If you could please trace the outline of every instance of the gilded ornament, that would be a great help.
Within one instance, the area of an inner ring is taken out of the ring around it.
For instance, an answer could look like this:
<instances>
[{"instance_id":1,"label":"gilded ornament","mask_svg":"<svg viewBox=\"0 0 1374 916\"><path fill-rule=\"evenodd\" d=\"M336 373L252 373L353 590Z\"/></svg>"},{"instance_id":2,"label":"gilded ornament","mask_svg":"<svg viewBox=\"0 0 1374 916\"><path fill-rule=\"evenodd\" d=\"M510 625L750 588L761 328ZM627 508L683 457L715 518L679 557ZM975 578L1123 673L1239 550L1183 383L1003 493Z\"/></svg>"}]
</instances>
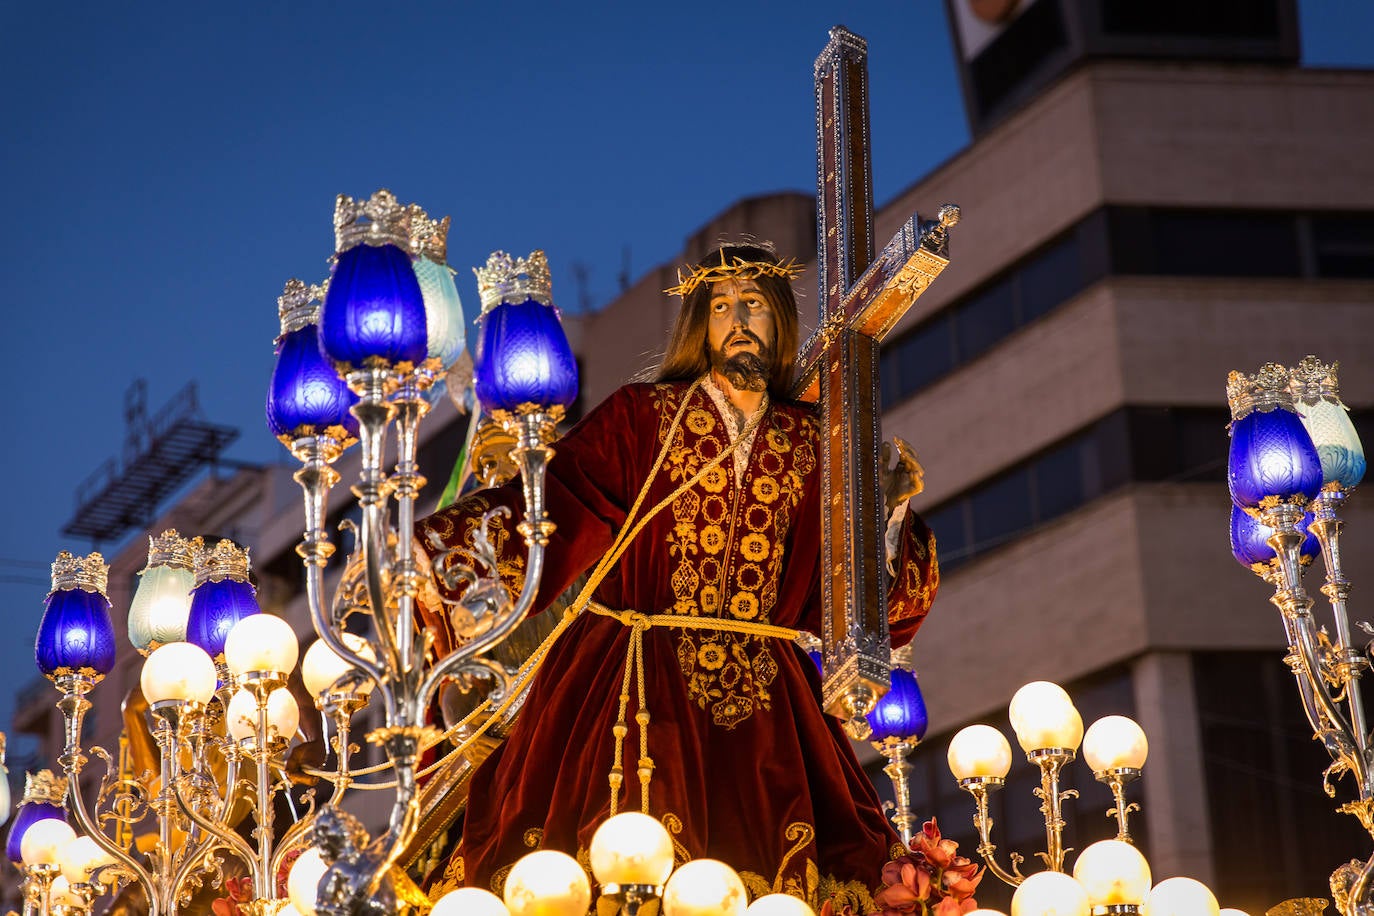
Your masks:
<instances>
[{"instance_id":1,"label":"gilded ornament","mask_svg":"<svg viewBox=\"0 0 1374 916\"><path fill-rule=\"evenodd\" d=\"M175 528L166 530L157 536L150 536L147 566L144 571L151 567L165 566L190 571L194 569L194 550L191 539L183 538Z\"/></svg>"},{"instance_id":2,"label":"gilded ornament","mask_svg":"<svg viewBox=\"0 0 1374 916\"><path fill-rule=\"evenodd\" d=\"M57 556L51 566L52 592L56 592L78 589L106 596L109 567L100 552L95 552L83 557L76 556L64 549Z\"/></svg>"},{"instance_id":3,"label":"gilded ornament","mask_svg":"<svg viewBox=\"0 0 1374 916\"><path fill-rule=\"evenodd\" d=\"M207 582L215 582L229 579L238 582L249 582L249 549L238 545L227 539L221 539L211 548L205 548L203 540L198 537L191 541L194 553L195 586L198 587Z\"/></svg>"},{"instance_id":4,"label":"gilded ornament","mask_svg":"<svg viewBox=\"0 0 1374 916\"><path fill-rule=\"evenodd\" d=\"M284 284L283 293L278 298L278 307L281 330L277 343L287 334L318 323L320 309L327 291L329 282L327 277L321 284L309 285L296 278L291 278Z\"/></svg>"},{"instance_id":5,"label":"gilded ornament","mask_svg":"<svg viewBox=\"0 0 1374 916\"><path fill-rule=\"evenodd\" d=\"M66 781L59 779L50 769L41 769L35 772L25 773L25 788L20 804L41 803L63 806L66 792Z\"/></svg>"},{"instance_id":6,"label":"gilded ornament","mask_svg":"<svg viewBox=\"0 0 1374 916\"><path fill-rule=\"evenodd\" d=\"M410 246L410 211L401 205L388 189L380 189L366 200L356 200L341 193L336 199L334 221L336 240L336 253L341 253L361 244L379 247L388 243L408 251Z\"/></svg>"},{"instance_id":7,"label":"gilded ornament","mask_svg":"<svg viewBox=\"0 0 1374 916\"><path fill-rule=\"evenodd\" d=\"M473 268L477 280L483 315L503 302L518 304L530 300L552 306L551 279L545 251L535 249L526 258L515 258L503 251L492 252L485 266Z\"/></svg>"}]
</instances>

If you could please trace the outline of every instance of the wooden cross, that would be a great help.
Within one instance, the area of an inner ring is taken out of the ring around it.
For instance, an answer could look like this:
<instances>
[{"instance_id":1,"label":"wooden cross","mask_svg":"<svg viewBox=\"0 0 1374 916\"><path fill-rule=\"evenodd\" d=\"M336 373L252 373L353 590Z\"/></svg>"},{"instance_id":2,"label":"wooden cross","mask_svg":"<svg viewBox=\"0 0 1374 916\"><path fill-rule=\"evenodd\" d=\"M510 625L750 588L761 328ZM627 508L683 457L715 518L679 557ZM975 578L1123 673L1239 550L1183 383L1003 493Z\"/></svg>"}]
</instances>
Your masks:
<instances>
[{"instance_id":1,"label":"wooden cross","mask_svg":"<svg viewBox=\"0 0 1374 916\"><path fill-rule=\"evenodd\" d=\"M914 213L874 260L866 41L838 25L815 63L818 157L818 277L820 317L816 331L801 348L796 398L820 405L824 505L822 523L824 703L827 712L848 720L866 713L890 686L890 671L884 552L885 515L880 473L879 345L881 340L948 263L947 228L958 221L958 208L946 204L935 221L923 221Z\"/></svg>"}]
</instances>

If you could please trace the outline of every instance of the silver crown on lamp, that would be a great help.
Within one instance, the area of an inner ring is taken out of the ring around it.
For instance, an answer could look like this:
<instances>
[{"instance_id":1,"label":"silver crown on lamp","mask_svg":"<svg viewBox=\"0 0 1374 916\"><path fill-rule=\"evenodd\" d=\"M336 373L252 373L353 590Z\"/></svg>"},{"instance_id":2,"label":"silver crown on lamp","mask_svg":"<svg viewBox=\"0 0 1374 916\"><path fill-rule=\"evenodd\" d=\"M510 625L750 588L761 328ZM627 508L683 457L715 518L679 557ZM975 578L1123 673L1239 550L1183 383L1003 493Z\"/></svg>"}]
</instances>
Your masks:
<instances>
[{"instance_id":1,"label":"silver crown on lamp","mask_svg":"<svg viewBox=\"0 0 1374 916\"><path fill-rule=\"evenodd\" d=\"M66 782L56 777L52 771L47 769L41 769L35 772L26 772L25 777L25 788L20 804L44 803L60 806L65 806Z\"/></svg>"},{"instance_id":2,"label":"silver crown on lamp","mask_svg":"<svg viewBox=\"0 0 1374 916\"><path fill-rule=\"evenodd\" d=\"M410 226L411 210L402 206L394 195L387 189L380 189L366 200L357 200L342 194L337 196L334 218L337 254L362 244L378 247L388 243L409 251L411 234Z\"/></svg>"},{"instance_id":3,"label":"silver crown on lamp","mask_svg":"<svg viewBox=\"0 0 1374 916\"><path fill-rule=\"evenodd\" d=\"M320 309L330 281L326 278L321 284L307 284L295 277L285 282L282 295L277 298L282 337L310 325L318 323Z\"/></svg>"},{"instance_id":4,"label":"silver crown on lamp","mask_svg":"<svg viewBox=\"0 0 1374 916\"><path fill-rule=\"evenodd\" d=\"M1239 420L1255 411L1267 412L1279 408L1292 410L1294 406L1294 396L1289 390L1290 374L1288 369L1278 363L1266 363L1253 376L1236 371L1230 372L1227 382L1227 394L1233 421Z\"/></svg>"},{"instance_id":5,"label":"silver crown on lamp","mask_svg":"<svg viewBox=\"0 0 1374 916\"><path fill-rule=\"evenodd\" d=\"M220 581L226 578L241 582L249 582L249 552L247 547L242 547L227 539L222 539L210 548L205 548L202 538L197 538L192 541L195 551L194 583L197 587L209 581Z\"/></svg>"},{"instance_id":6,"label":"silver crown on lamp","mask_svg":"<svg viewBox=\"0 0 1374 916\"><path fill-rule=\"evenodd\" d=\"M503 302L520 303L531 299L545 305L552 305L551 279L546 256L544 250L534 250L525 258L515 258L503 251L496 251L489 256L486 266L474 268L478 284L478 288L484 314Z\"/></svg>"},{"instance_id":7,"label":"silver crown on lamp","mask_svg":"<svg viewBox=\"0 0 1374 916\"><path fill-rule=\"evenodd\" d=\"M1321 362L1316 356L1307 355L1291 371L1289 390L1296 402L1312 405L1323 399L1336 403L1340 403L1337 375L1340 363L1336 360L1329 364Z\"/></svg>"},{"instance_id":8,"label":"silver crown on lamp","mask_svg":"<svg viewBox=\"0 0 1374 916\"><path fill-rule=\"evenodd\" d=\"M173 528L166 530L159 535L149 537L148 567L167 566L189 571L194 569L195 548L191 540L181 536L177 530Z\"/></svg>"},{"instance_id":9,"label":"silver crown on lamp","mask_svg":"<svg viewBox=\"0 0 1374 916\"><path fill-rule=\"evenodd\" d=\"M413 254L425 257L437 264L443 265L447 264L447 237L451 224L451 217L446 216L441 219L432 219L418 204L411 204L408 208L410 215L410 249Z\"/></svg>"},{"instance_id":10,"label":"silver crown on lamp","mask_svg":"<svg viewBox=\"0 0 1374 916\"><path fill-rule=\"evenodd\" d=\"M84 557L75 556L68 551L62 550L51 565L52 588L53 592L75 589L106 595L109 567L99 552L94 552Z\"/></svg>"}]
</instances>

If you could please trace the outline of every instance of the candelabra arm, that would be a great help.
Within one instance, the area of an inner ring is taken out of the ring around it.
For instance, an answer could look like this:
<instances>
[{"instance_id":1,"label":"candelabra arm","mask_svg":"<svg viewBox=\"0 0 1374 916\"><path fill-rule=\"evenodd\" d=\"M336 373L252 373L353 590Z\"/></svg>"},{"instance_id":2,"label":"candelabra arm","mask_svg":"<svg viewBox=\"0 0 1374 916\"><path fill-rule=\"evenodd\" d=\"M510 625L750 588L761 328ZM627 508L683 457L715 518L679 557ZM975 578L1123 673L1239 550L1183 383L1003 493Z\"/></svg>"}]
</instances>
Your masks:
<instances>
[{"instance_id":1,"label":"candelabra arm","mask_svg":"<svg viewBox=\"0 0 1374 916\"><path fill-rule=\"evenodd\" d=\"M915 747L917 742L892 739L888 739L880 743L874 741L874 746L887 758L888 764L884 768L884 772L892 782L895 797L895 801L890 818L896 827L904 845L909 849L914 832L914 827L917 819L910 806L910 788L909 775L912 768L906 757Z\"/></svg>"},{"instance_id":2,"label":"candelabra arm","mask_svg":"<svg viewBox=\"0 0 1374 916\"><path fill-rule=\"evenodd\" d=\"M417 650L414 614L414 602L420 586L420 573L410 546L409 537L414 528L414 507L419 491L425 484L425 478L419 474L415 460L419 423L430 408L413 382L405 385L397 397L397 465L392 479L397 503L398 545L393 563L395 584L397 588L397 646L401 671L408 675L417 664Z\"/></svg>"},{"instance_id":3,"label":"candelabra arm","mask_svg":"<svg viewBox=\"0 0 1374 916\"><path fill-rule=\"evenodd\" d=\"M257 854L254 861L254 875L255 895L260 899L270 899L274 896L273 877L271 870L274 818L272 799L271 746L267 708L267 698L274 684L258 685L254 690L256 705L256 716L254 742L252 756L256 770L255 788L256 792L255 809L256 825L253 835L257 842Z\"/></svg>"},{"instance_id":4,"label":"candelabra arm","mask_svg":"<svg viewBox=\"0 0 1374 916\"><path fill-rule=\"evenodd\" d=\"M1023 857L1014 852L1009 854L1010 869L1003 868L996 858L997 848L991 839L993 821L988 810L988 799L990 792L1004 787L1004 780L993 777L975 777L961 780L959 785L974 797L976 807L973 821L979 835L978 852L988 869L1000 880L1013 887L1019 886L1025 878L1018 869Z\"/></svg>"},{"instance_id":5,"label":"candelabra arm","mask_svg":"<svg viewBox=\"0 0 1374 916\"><path fill-rule=\"evenodd\" d=\"M387 399L388 371L381 369L368 369L348 374L348 383L361 399L350 409L359 423L360 468L358 482L353 489L361 511L360 539L364 561L365 587L372 614L380 661L395 677L404 675L397 639L396 622L388 613L386 580L392 571L386 547L387 525L387 482L382 466L386 430L396 415L397 407ZM386 684L379 682L378 687L385 690Z\"/></svg>"},{"instance_id":6,"label":"candelabra arm","mask_svg":"<svg viewBox=\"0 0 1374 916\"><path fill-rule=\"evenodd\" d=\"M1133 802L1127 804L1124 793L1126 784L1140 777L1141 771L1137 768L1120 767L1093 774L1097 780L1107 784L1113 794L1114 806L1106 812L1107 817L1116 817L1118 831L1115 839L1129 843L1134 843L1129 831L1128 819L1129 814L1140 810L1140 806Z\"/></svg>"},{"instance_id":7,"label":"candelabra arm","mask_svg":"<svg viewBox=\"0 0 1374 916\"><path fill-rule=\"evenodd\" d=\"M317 634L333 652L372 678L383 698L387 721L391 720L395 713L395 697L391 689L382 689L389 684L383 664L360 655L346 645L332 624L325 609L324 597L323 564L306 563L306 584L307 598L312 622Z\"/></svg>"},{"instance_id":8,"label":"candelabra arm","mask_svg":"<svg viewBox=\"0 0 1374 916\"><path fill-rule=\"evenodd\" d=\"M184 779L178 779L174 787L174 796L180 809L191 821L217 840L221 846L227 848L238 858L251 868L255 866L256 852L241 836L219 823L207 817L193 806L184 795L183 786ZM230 798L234 788L231 782L226 788L226 801Z\"/></svg>"},{"instance_id":9,"label":"candelabra arm","mask_svg":"<svg viewBox=\"0 0 1374 916\"><path fill-rule=\"evenodd\" d=\"M94 685L94 680L83 675L73 674L59 678L57 684L63 695L58 705L64 717L65 731L65 747L59 762L67 774L68 786L68 801L80 831L91 837L102 850L114 858L142 888L149 903L149 916L161 916L163 911L152 876L146 868L121 847L108 838L91 817L86 807L80 785L80 774L88 759L81 749L80 739L85 714L92 704L84 696Z\"/></svg>"},{"instance_id":10,"label":"candelabra arm","mask_svg":"<svg viewBox=\"0 0 1374 916\"><path fill-rule=\"evenodd\" d=\"M1370 752L1368 727L1358 682L1368 662L1353 645L1347 605L1352 583L1343 575L1340 550L1340 534L1343 524L1339 511L1346 497L1345 490L1335 485L1322 491L1311 506L1315 518L1309 527L1321 546L1327 578L1321 590L1330 602L1337 637L1336 656L1337 678L1345 690L1350 713L1351 726L1357 750L1367 760Z\"/></svg>"},{"instance_id":11,"label":"candelabra arm","mask_svg":"<svg viewBox=\"0 0 1374 916\"><path fill-rule=\"evenodd\" d=\"M1046 852L1039 854L1049 870L1062 872L1064 859L1067 851L1063 848L1062 836L1065 823L1062 814L1062 803L1064 799L1077 797L1077 790L1060 790L1060 774L1064 766L1075 759L1075 751L1064 748L1046 748L1027 752L1027 759L1041 769L1041 786L1033 791L1042 800L1041 811L1045 821L1046 835Z\"/></svg>"}]
</instances>

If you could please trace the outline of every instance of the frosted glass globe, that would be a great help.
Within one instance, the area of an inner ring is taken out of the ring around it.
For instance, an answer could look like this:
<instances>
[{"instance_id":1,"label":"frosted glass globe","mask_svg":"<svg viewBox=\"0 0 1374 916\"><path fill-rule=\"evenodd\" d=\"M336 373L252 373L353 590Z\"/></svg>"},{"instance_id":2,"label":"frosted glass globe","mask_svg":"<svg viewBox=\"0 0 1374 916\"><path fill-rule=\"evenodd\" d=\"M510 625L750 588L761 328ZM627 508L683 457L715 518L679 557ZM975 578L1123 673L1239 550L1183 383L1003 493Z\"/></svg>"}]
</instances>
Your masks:
<instances>
[{"instance_id":1,"label":"frosted glass globe","mask_svg":"<svg viewBox=\"0 0 1374 916\"><path fill-rule=\"evenodd\" d=\"M280 617L265 612L244 617L232 626L225 640L224 653L226 666L238 678L250 672L273 672L285 674L293 670L298 659L299 649L297 638L291 626Z\"/></svg>"},{"instance_id":2,"label":"frosted glass globe","mask_svg":"<svg viewBox=\"0 0 1374 916\"><path fill-rule=\"evenodd\" d=\"M586 874L576 860L564 853L553 850L541 850L526 855L513 866L504 885L503 896L505 904L512 916L585 916L591 904L590 883Z\"/></svg>"},{"instance_id":3,"label":"frosted glass globe","mask_svg":"<svg viewBox=\"0 0 1374 916\"><path fill-rule=\"evenodd\" d=\"M273 690L267 697L267 712L269 737L278 737L289 741L294 737L299 721L298 705L288 689L283 687ZM231 698L226 715L226 725L232 737L237 741L254 738L257 720L257 704L253 692L242 688Z\"/></svg>"},{"instance_id":4,"label":"frosted glass globe","mask_svg":"<svg viewBox=\"0 0 1374 916\"><path fill-rule=\"evenodd\" d=\"M630 884L662 886L671 872L674 864L672 840L666 828L655 818L638 812L624 812L608 819L600 825L592 837L589 853L591 870L599 884Z\"/></svg>"},{"instance_id":5,"label":"frosted glass globe","mask_svg":"<svg viewBox=\"0 0 1374 916\"><path fill-rule=\"evenodd\" d=\"M1132 844L1117 840L1105 840L1089 845L1079 854L1074 864L1073 875L1087 890L1090 906L1141 905L1150 889L1152 878L1149 865L1142 853Z\"/></svg>"},{"instance_id":6,"label":"frosted glass globe","mask_svg":"<svg viewBox=\"0 0 1374 916\"><path fill-rule=\"evenodd\" d=\"M990 726L980 724L968 726L958 732L951 741L947 755L948 764L955 778L959 780L977 777L1005 778L1011 766L1011 752L1010 745L1000 731Z\"/></svg>"},{"instance_id":7,"label":"frosted glass globe","mask_svg":"<svg viewBox=\"0 0 1374 916\"><path fill-rule=\"evenodd\" d=\"M7 768L0 762L0 825L4 824L8 821L11 811L12 797L9 785Z\"/></svg>"},{"instance_id":8,"label":"frosted glass globe","mask_svg":"<svg viewBox=\"0 0 1374 916\"><path fill-rule=\"evenodd\" d=\"M64 876L60 875L52 881L49 891L49 902L51 906L57 906L78 907L82 905L82 900L71 890L71 882Z\"/></svg>"},{"instance_id":9,"label":"frosted glass globe","mask_svg":"<svg viewBox=\"0 0 1374 916\"><path fill-rule=\"evenodd\" d=\"M63 820L56 818L43 818L31 824L24 833L21 843L21 861L27 866L49 864L57 864L59 850L76 836L74 829Z\"/></svg>"},{"instance_id":10,"label":"frosted glass globe","mask_svg":"<svg viewBox=\"0 0 1374 916\"><path fill-rule=\"evenodd\" d=\"M968 912L963 916L1007 916L1007 915L998 910L987 908L980 908Z\"/></svg>"},{"instance_id":11,"label":"frosted glass globe","mask_svg":"<svg viewBox=\"0 0 1374 916\"><path fill-rule=\"evenodd\" d=\"M1025 715L1032 714L1034 709L1050 706L1073 706L1072 699L1064 689L1055 683L1047 681L1034 681L1026 684L1016 691L1009 705L1009 718L1014 729L1018 727L1018 723Z\"/></svg>"},{"instance_id":12,"label":"frosted glass globe","mask_svg":"<svg viewBox=\"0 0 1374 916\"><path fill-rule=\"evenodd\" d=\"M747 898L744 885L737 873L725 863L710 859L696 859L684 864L673 873L665 886L662 902L664 916L741 916L746 912Z\"/></svg>"},{"instance_id":13,"label":"frosted glass globe","mask_svg":"<svg viewBox=\"0 0 1374 916\"><path fill-rule=\"evenodd\" d=\"M328 868L319 849L311 847L307 849L296 859L288 875L287 888L290 904L296 908L302 916L316 916L316 903L319 883Z\"/></svg>"},{"instance_id":14,"label":"frosted glass globe","mask_svg":"<svg viewBox=\"0 0 1374 916\"><path fill-rule=\"evenodd\" d=\"M1251 915L1247 912L1237 908L1221 908L1219 911L1220 916L1249 916Z\"/></svg>"},{"instance_id":15,"label":"frosted glass globe","mask_svg":"<svg viewBox=\"0 0 1374 916\"><path fill-rule=\"evenodd\" d=\"M149 703L168 701L194 702L204 705L213 697L218 679L213 660L202 648L187 642L174 642L160 647L151 653L143 665L140 677L142 692Z\"/></svg>"},{"instance_id":16,"label":"frosted glass globe","mask_svg":"<svg viewBox=\"0 0 1374 916\"><path fill-rule=\"evenodd\" d=\"M80 835L63 845L58 852L58 863L62 870L62 874L72 883L89 883L93 881L92 873L95 869L115 862L114 858L104 851L90 836Z\"/></svg>"},{"instance_id":17,"label":"frosted glass globe","mask_svg":"<svg viewBox=\"0 0 1374 916\"><path fill-rule=\"evenodd\" d=\"M509 916L510 912L502 900L490 892L479 888L467 887L454 890L441 897L434 905L430 912L430 916Z\"/></svg>"},{"instance_id":18,"label":"frosted glass globe","mask_svg":"<svg viewBox=\"0 0 1374 916\"><path fill-rule=\"evenodd\" d=\"M1145 900L1143 916L1219 916L1219 905L1213 893L1201 882L1185 877L1174 877L1162 881L1151 890Z\"/></svg>"},{"instance_id":19,"label":"frosted glass globe","mask_svg":"<svg viewBox=\"0 0 1374 916\"><path fill-rule=\"evenodd\" d=\"M1028 876L1017 888L1012 897L1011 916L1088 916L1090 911L1087 892L1079 882L1070 876L1059 872L1045 871Z\"/></svg>"},{"instance_id":20,"label":"frosted glass globe","mask_svg":"<svg viewBox=\"0 0 1374 916\"><path fill-rule=\"evenodd\" d=\"M277 916L300 916L300 911L289 901L278 911Z\"/></svg>"},{"instance_id":21,"label":"frosted glass globe","mask_svg":"<svg viewBox=\"0 0 1374 916\"><path fill-rule=\"evenodd\" d=\"M302 679L311 696L318 697L330 690L339 679L353 670L353 666L338 655L322 640L316 640L307 650L301 664ZM376 657L371 645L362 637L345 632L341 637L346 647L370 661L375 661ZM355 688L362 695L368 695L376 684L368 678Z\"/></svg>"},{"instance_id":22,"label":"frosted glass globe","mask_svg":"<svg viewBox=\"0 0 1374 916\"><path fill-rule=\"evenodd\" d=\"M1081 717L1072 703L1046 702L1042 704L1028 703L1022 705L1019 716L1011 722L1022 750L1028 752L1049 748L1077 750L1085 733Z\"/></svg>"},{"instance_id":23,"label":"frosted glass globe","mask_svg":"<svg viewBox=\"0 0 1374 916\"><path fill-rule=\"evenodd\" d=\"M162 565L149 567L140 573L139 583L130 605L128 616L128 633L131 644L142 654L146 654L153 643L162 644L185 641L191 602L191 591L194 585L194 576L191 570L174 566Z\"/></svg>"},{"instance_id":24,"label":"frosted glass globe","mask_svg":"<svg viewBox=\"0 0 1374 916\"><path fill-rule=\"evenodd\" d=\"M1109 769L1128 768L1141 769L1148 755L1148 741L1142 728L1133 720L1125 716L1112 715L1097 720L1088 729L1083 738L1083 758L1095 774Z\"/></svg>"},{"instance_id":25,"label":"frosted glass globe","mask_svg":"<svg viewBox=\"0 0 1374 916\"><path fill-rule=\"evenodd\" d=\"M815 916L814 911L804 901L790 895L777 893L765 895L756 899L747 909L747 916Z\"/></svg>"}]
</instances>

